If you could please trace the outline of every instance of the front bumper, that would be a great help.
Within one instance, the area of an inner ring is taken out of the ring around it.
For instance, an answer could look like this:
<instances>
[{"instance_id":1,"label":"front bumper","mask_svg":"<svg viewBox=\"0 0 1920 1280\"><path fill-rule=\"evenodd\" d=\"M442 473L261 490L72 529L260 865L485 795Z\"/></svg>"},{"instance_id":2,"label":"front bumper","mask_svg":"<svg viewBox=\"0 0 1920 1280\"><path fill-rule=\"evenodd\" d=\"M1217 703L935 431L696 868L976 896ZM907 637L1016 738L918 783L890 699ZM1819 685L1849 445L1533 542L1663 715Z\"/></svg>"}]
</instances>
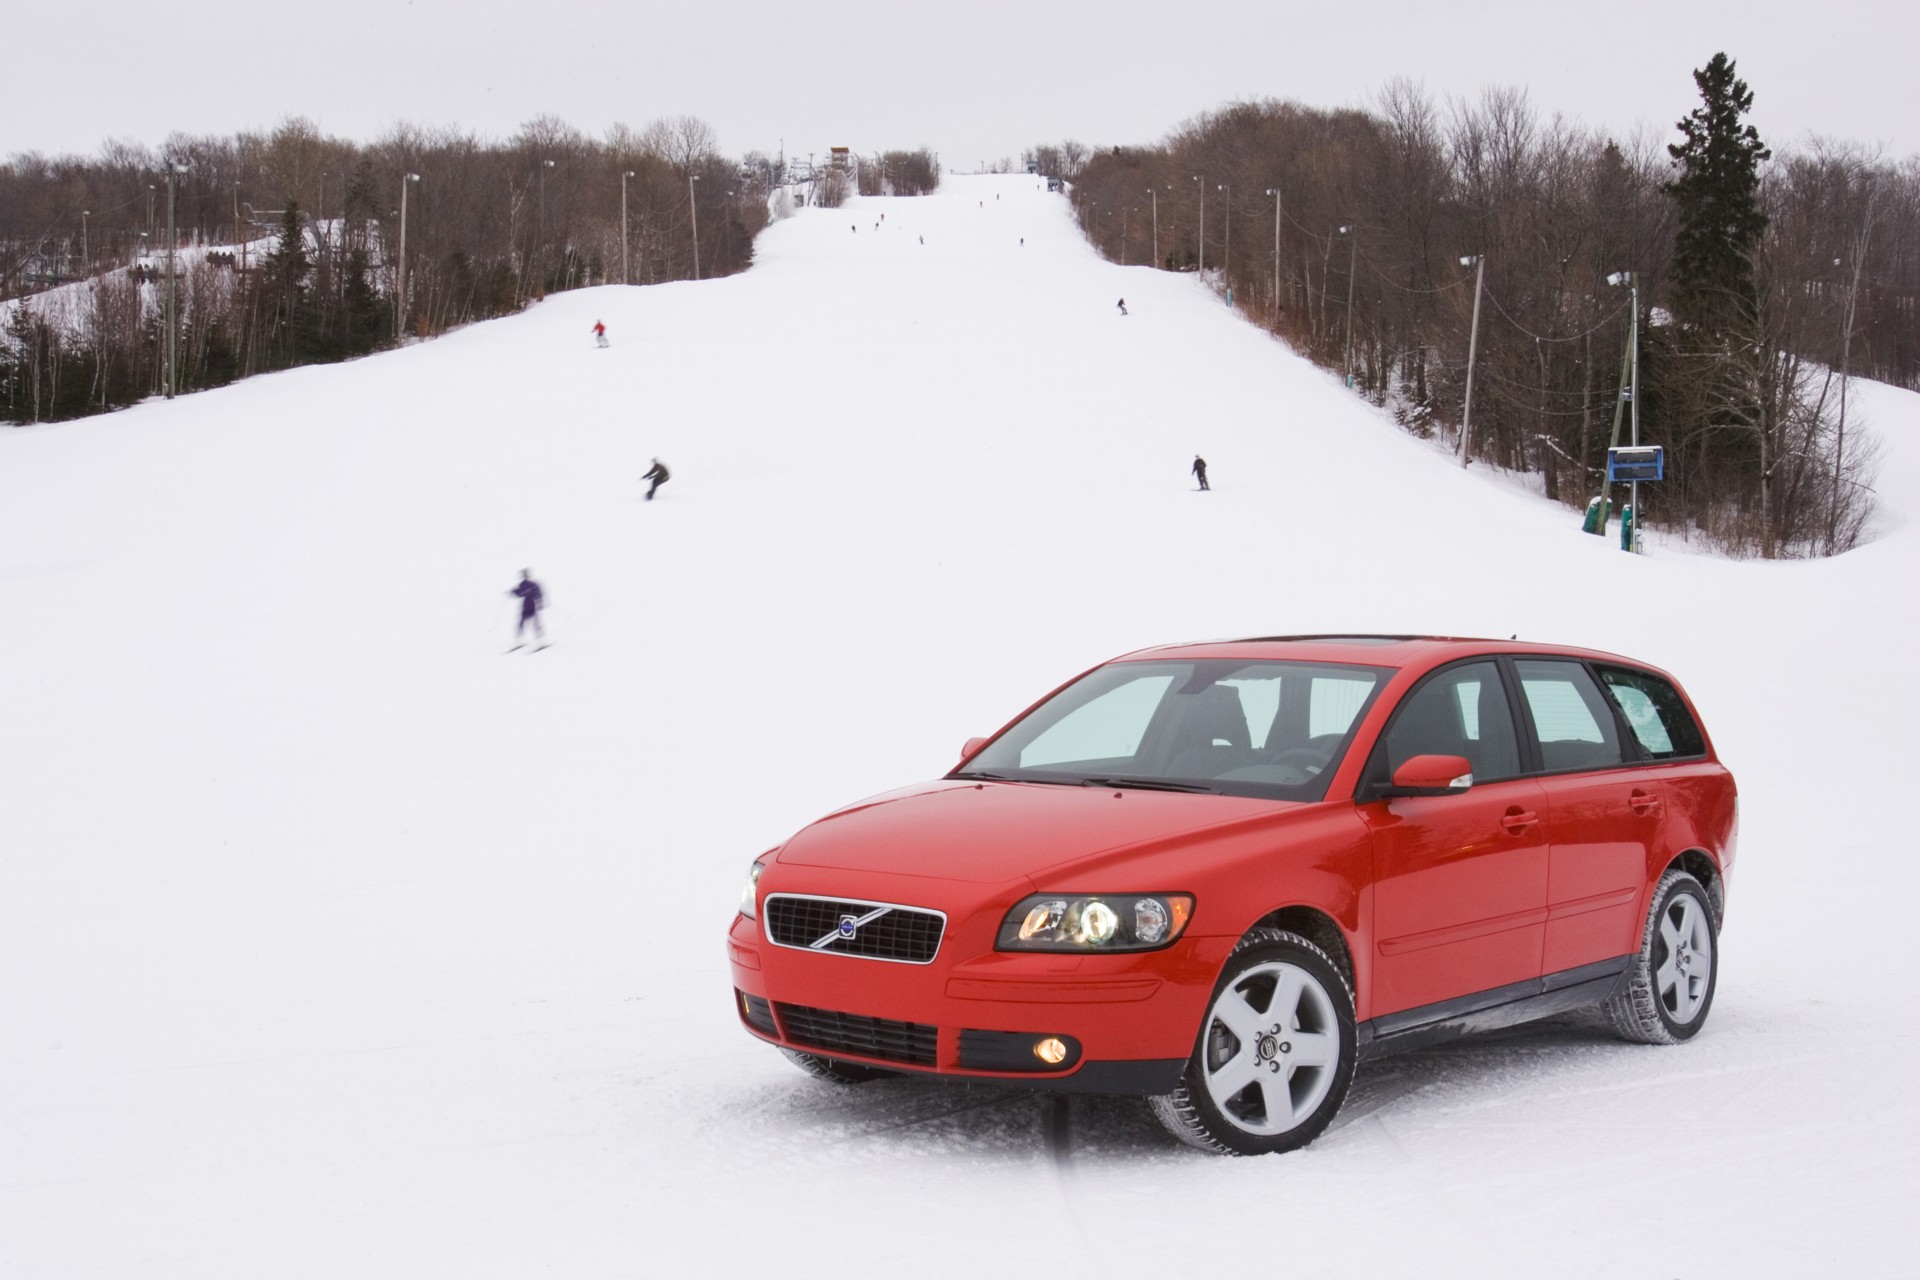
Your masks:
<instances>
[{"instance_id":1,"label":"front bumper","mask_svg":"<svg viewBox=\"0 0 1920 1280\"><path fill-rule=\"evenodd\" d=\"M1168 1092L1177 1084L1192 1049L1213 982L1235 940L1188 937L1164 951L1093 957L991 952L954 958L951 946L926 965L878 962L854 956L813 953L769 944L755 921L736 915L728 939L737 1014L749 1033L794 1050L905 1072L1075 1092L1142 1095ZM1070 1049L1066 1060L1051 1066L1032 1051L1049 1038Z\"/></svg>"}]
</instances>

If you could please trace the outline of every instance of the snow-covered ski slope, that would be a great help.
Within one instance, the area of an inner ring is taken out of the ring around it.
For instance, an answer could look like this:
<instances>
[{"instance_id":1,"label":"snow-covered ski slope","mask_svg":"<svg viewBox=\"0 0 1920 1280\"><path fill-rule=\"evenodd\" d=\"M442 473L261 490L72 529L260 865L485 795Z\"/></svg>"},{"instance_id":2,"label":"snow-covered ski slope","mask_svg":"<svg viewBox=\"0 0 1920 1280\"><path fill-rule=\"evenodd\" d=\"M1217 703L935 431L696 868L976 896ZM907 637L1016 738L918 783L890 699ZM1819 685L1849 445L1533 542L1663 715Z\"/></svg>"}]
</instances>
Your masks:
<instances>
[{"instance_id":1,"label":"snow-covered ski slope","mask_svg":"<svg viewBox=\"0 0 1920 1280\"><path fill-rule=\"evenodd\" d=\"M0 1277L182 1278L652 1277L836 1268L972 1277L1014 1266L1132 1275L1348 1271L1419 1276L1911 1276L1920 1116L1912 1091L1920 872L1913 845L1920 397L1861 385L1852 401L1885 441L1879 539L1831 563L1729 563L1659 547L1638 559L1577 530L1577 514L1447 461L1234 316L1191 278L1102 263L1031 178L952 178L939 196L807 212L768 231L754 271L728 280L563 294L517 317L346 366L309 368L65 427L0 431ZM893 1082L845 1092L807 1079L737 1026L721 944L749 860L833 806L946 769L960 748L1075 671L1128 648L1179 639L1357 629L1498 635L1598 645L1669 667L1687 683L1742 788L1743 836L1712 1023L1690 1047L1641 1049L1574 1028L1530 1028L1365 1066L1337 1126L1304 1154L1246 1162L1177 1147L1139 1105ZM510 655L509 589L528 566L551 594L552 649ZM675 475L650 504L636 478L657 454ZM1213 493L1193 491L1192 454L1211 462Z\"/></svg>"}]
</instances>

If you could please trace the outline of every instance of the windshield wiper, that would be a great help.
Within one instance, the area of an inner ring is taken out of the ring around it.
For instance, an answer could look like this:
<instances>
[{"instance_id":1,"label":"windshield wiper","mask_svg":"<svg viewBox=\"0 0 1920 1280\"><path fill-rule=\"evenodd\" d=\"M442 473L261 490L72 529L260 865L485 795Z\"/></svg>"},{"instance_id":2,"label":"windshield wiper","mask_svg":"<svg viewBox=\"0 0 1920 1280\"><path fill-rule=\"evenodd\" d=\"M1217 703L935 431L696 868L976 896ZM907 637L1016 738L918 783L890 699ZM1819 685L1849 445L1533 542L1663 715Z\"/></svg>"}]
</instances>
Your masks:
<instances>
[{"instance_id":1,"label":"windshield wiper","mask_svg":"<svg viewBox=\"0 0 1920 1280\"><path fill-rule=\"evenodd\" d=\"M1218 789L1205 785L1129 777L1090 777L1081 781L1080 785L1110 787L1118 789L1138 789L1196 793L1218 794Z\"/></svg>"}]
</instances>

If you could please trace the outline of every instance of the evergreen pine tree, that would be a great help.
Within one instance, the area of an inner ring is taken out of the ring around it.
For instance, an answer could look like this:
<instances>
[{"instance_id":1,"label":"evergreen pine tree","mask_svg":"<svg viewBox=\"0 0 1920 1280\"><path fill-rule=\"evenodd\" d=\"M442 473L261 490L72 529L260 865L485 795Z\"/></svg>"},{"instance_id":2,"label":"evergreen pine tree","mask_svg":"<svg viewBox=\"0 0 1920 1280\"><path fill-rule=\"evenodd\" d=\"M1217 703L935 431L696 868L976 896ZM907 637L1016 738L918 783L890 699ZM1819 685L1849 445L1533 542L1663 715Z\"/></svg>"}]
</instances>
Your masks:
<instances>
[{"instance_id":1,"label":"evergreen pine tree","mask_svg":"<svg viewBox=\"0 0 1920 1280\"><path fill-rule=\"evenodd\" d=\"M313 268L297 202L290 197L283 213L278 242L263 258L260 269L260 284L275 326L270 340L281 345L281 365L297 364L302 335L300 327L313 321L305 306L307 281Z\"/></svg>"},{"instance_id":2,"label":"evergreen pine tree","mask_svg":"<svg viewBox=\"0 0 1920 1280\"><path fill-rule=\"evenodd\" d=\"M1759 165L1771 156L1752 124L1742 123L1753 102L1752 92L1735 74L1735 63L1718 52L1706 67L1693 73L1703 103L1677 123L1685 139L1667 149L1681 171L1663 190L1677 203L1679 219L1673 259L1675 312L1681 320L1719 333L1750 320L1756 302L1751 254L1768 222L1758 203Z\"/></svg>"}]
</instances>

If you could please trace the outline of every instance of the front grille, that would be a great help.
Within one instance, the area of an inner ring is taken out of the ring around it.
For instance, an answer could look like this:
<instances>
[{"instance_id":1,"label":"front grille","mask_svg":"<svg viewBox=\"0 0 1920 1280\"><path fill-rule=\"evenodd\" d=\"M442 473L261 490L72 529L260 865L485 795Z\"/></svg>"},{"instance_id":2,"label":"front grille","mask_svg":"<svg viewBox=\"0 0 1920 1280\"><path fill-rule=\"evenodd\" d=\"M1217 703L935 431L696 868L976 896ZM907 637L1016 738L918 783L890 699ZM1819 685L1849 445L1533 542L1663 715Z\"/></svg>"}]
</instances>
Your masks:
<instances>
[{"instance_id":1,"label":"front grille","mask_svg":"<svg viewBox=\"0 0 1920 1280\"><path fill-rule=\"evenodd\" d=\"M764 901L768 937L777 945L834 954L923 965L932 961L940 945L946 917L937 911L866 901L772 894Z\"/></svg>"},{"instance_id":2,"label":"front grille","mask_svg":"<svg viewBox=\"0 0 1920 1280\"><path fill-rule=\"evenodd\" d=\"M867 1017L782 1003L775 1005L788 1042L833 1053L843 1053L912 1065L931 1067L936 1065L937 1027L929 1025Z\"/></svg>"}]
</instances>

